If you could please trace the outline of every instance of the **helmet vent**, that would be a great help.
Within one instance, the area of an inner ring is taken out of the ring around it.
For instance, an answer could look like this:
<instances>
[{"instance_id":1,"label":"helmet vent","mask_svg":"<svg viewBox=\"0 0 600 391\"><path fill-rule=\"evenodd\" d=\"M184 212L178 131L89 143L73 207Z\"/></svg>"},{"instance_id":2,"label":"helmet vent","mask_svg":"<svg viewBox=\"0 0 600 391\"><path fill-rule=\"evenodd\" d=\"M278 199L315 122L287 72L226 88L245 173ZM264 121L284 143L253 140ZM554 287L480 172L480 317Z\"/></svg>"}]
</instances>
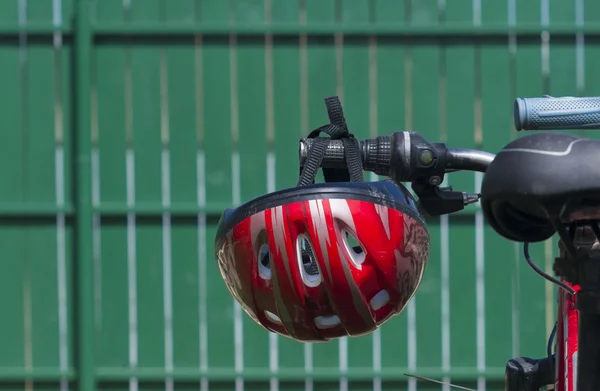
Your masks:
<instances>
[{"instance_id":1,"label":"helmet vent","mask_svg":"<svg viewBox=\"0 0 600 391\"><path fill-rule=\"evenodd\" d=\"M327 329L335 327L339 325L340 324L340 320L338 316L334 315L330 315L328 316L319 316L314 318L314 321L317 328L322 329Z\"/></svg>"},{"instance_id":2,"label":"helmet vent","mask_svg":"<svg viewBox=\"0 0 600 391\"><path fill-rule=\"evenodd\" d=\"M258 263L259 275L264 279L271 279L271 254L269 248L267 244L263 244L260 248L258 254Z\"/></svg>"},{"instance_id":3,"label":"helmet vent","mask_svg":"<svg viewBox=\"0 0 600 391\"><path fill-rule=\"evenodd\" d=\"M376 311L378 310L388 303L390 299L389 293L385 290L380 290L370 301L370 305L372 309Z\"/></svg>"},{"instance_id":4,"label":"helmet vent","mask_svg":"<svg viewBox=\"0 0 600 391\"><path fill-rule=\"evenodd\" d=\"M349 254L354 265L360 268L366 257L366 253L358 240L354 235L344 228L342 231L342 236L344 245L348 253Z\"/></svg>"},{"instance_id":5,"label":"helmet vent","mask_svg":"<svg viewBox=\"0 0 600 391\"><path fill-rule=\"evenodd\" d=\"M297 256L303 281L307 286L314 287L319 285L321 281L321 275L318 266L313 248L308 238L303 235L299 235L297 242Z\"/></svg>"},{"instance_id":6,"label":"helmet vent","mask_svg":"<svg viewBox=\"0 0 600 391\"><path fill-rule=\"evenodd\" d=\"M278 316L271 312L267 310L265 310L265 315L268 319L274 323L278 324L282 324L281 320Z\"/></svg>"}]
</instances>

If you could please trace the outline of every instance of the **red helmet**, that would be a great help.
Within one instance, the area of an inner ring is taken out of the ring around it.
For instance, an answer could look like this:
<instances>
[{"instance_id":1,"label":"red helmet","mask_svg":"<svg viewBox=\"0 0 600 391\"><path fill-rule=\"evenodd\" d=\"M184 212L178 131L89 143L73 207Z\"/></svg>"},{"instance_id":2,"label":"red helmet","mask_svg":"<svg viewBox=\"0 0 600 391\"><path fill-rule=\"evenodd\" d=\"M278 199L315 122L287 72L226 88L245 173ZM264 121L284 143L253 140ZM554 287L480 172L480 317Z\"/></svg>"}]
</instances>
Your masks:
<instances>
[{"instance_id":1,"label":"red helmet","mask_svg":"<svg viewBox=\"0 0 600 391\"><path fill-rule=\"evenodd\" d=\"M363 335L371 332L391 317L401 312L420 284L429 251L429 237L426 225L411 194L401 185L388 180L379 182L327 183L313 184L284 190L259 197L235 209L225 210L219 224L215 246L219 269L229 291L250 317L268 330L301 341L326 341L337 337Z\"/></svg>"}]
</instances>

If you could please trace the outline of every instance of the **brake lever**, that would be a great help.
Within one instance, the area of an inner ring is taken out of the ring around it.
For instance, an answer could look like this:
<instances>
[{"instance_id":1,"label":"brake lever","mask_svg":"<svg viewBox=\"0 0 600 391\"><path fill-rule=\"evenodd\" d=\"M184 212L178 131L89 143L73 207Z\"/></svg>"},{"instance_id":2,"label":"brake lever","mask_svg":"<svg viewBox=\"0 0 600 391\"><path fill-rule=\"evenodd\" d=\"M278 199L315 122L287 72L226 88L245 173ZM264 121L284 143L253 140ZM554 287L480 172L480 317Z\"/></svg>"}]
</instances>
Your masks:
<instances>
[{"instance_id":1,"label":"brake lever","mask_svg":"<svg viewBox=\"0 0 600 391\"><path fill-rule=\"evenodd\" d=\"M450 187L440 188L440 187L428 184L422 181L412 182L411 186L419 198L419 203L424 211L431 216L436 216L453 213L464 209L465 206L476 202L480 199L480 194L455 191Z\"/></svg>"}]
</instances>

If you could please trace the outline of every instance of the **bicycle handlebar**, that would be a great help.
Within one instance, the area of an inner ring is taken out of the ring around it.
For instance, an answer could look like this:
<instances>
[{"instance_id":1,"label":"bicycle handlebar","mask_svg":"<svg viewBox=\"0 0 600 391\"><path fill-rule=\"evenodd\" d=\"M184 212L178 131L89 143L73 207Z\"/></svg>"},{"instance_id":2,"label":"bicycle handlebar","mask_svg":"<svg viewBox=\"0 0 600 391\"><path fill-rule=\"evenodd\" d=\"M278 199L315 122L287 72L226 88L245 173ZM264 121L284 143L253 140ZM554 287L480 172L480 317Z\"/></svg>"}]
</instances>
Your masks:
<instances>
[{"instance_id":1,"label":"bicycle handlebar","mask_svg":"<svg viewBox=\"0 0 600 391\"><path fill-rule=\"evenodd\" d=\"M438 152L445 153L444 159L445 163L444 172L450 172L464 170L484 172L496 155L484 151L458 148L440 148L443 144L438 143L430 145L416 132L397 132L393 134L359 141L359 149L362 158L363 170L387 176L392 168L392 160L399 161L407 168L413 163L421 163L420 156L413 156L429 152L433 153L435 149L442 149ZM340 140L330 140L320 167L331 168L342 168L346 166L344 151L344 143ZM314 139L306 138L301 138L300 143L299 157L301 166L304 164ZM394 142L396 137L401 137L403 141L400 146Z\"/></svg>"},{"instance_id":2,"label":"bicycle handlebar","mask_svg":"<svg viewBox=\"0 0 600 391\"><path fill-rule=\"evenodd\" d=\"M546 97L526 98L517 98L514 103L514 118L515 126L518 131L525 130L548 130L571 129L600 129L600 97L558 97L544 96Z\"/></svg>"},{"instance_id":3,"label":"bicycle handlebar","mask_svg":"<svg viewBox=\"0 0 600 391\"><path fill-rule=\"evenodd\" d=\"M482 151L468 149L448 148L442 143L430 143L417 132L404 131L359 141L359 149L362 161L363 170L390 177L398 182L411 182L413 188L421 198L422 203L428 203L426 210L432 214L443 214L458 210L475 199L472 193L444 191L437 187L443 182L445 173L461 170L485 172L496 155ZM600 129L600 97L557 97L545 96L533 98L517 98L514 103L514 122L517 130L588 129ZM329 140L320 166L327 168L339 168L347 166L343 142L339 140ZM302 138L300 142L299 155L300 165L303 166L310 152L313 140L309 138Z\"/></svg>"},{"instance_id":4,"label":"bicycle handlebar","mask_svg":"<svg viewBox=\"0 0 600 391\"><path fill-rule=\"evenodd\" d=\"M359 149L364 171L368 171L391 178L398 182L411 182L412 188L419 197L419 203L423 209L432 216L451 213L463 209L466 205L476 202L481 196L477 193L454 191L450 188L440 188L445 173L461 170L484 172L496 156L490 153L477 150L454 148L448 148L442 143L431 143L424 139L419 133L404 131L359 141ZM343 168L347 166L343 141L330 139L319 167L328 168ZM304 166L311 150L314 139L304 137L300 142L299 155L300 165Z\"/></svg>"}]
</instances>

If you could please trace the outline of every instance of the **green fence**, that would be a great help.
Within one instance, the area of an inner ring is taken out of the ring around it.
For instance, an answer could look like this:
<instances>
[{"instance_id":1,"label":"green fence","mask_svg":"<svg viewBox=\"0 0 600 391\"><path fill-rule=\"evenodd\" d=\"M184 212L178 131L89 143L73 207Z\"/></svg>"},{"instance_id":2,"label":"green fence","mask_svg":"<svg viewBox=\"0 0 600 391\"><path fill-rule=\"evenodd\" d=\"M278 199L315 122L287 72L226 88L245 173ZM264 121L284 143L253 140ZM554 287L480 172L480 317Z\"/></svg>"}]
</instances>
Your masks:
<instances>
[{"instance_id":1,"label":"green fence","mask_svg":"<svg viewBox=\"0 0 600 391\"><path fill-rule=\"evenodd\" d=\"M453 146L482 148L494 152L513 137L511 103L515 96L600 95L600 2L587 0L271 0L5 0L0 4L1 162L4 167L0 189L0 245L3 255L0 271L0 385L3 389L208 390L384 390L440 388L403 377L406 372L447 379L478 389L502 389L503 363L514 355L542 356L554 320L554 290L524 264L519 248L493 234L476 206L457 215L431 220L432 253L421 288L406 311L369 336L306 346L265 332L240 311L223 285L212 253L217 217L223 209L269 191L294 185L297 175L297 138L327 121L323 97L340 95L351 129L360 138L402 129L415 129L432 141L442 140ZM549 270L555 249L551 242L534 246L536 260ZM457 173L448 180L456 188L475 189L480 177Z\"/></svg>"}]
</instances>

